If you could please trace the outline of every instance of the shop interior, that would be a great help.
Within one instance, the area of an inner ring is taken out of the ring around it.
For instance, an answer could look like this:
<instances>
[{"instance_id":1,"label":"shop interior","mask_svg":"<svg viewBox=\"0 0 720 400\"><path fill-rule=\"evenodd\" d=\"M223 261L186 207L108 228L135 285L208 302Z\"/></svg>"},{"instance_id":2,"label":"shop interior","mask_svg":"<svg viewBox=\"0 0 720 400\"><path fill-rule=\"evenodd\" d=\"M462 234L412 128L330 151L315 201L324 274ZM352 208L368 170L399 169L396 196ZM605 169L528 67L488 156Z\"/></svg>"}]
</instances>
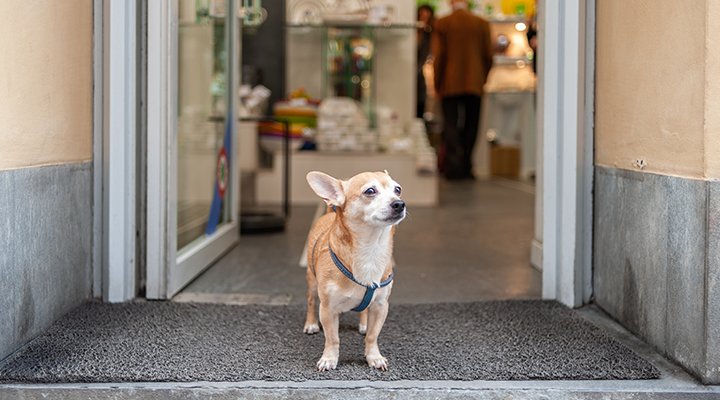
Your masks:
<instances>
[{"instance_id":1,"label":"shop interior","mask_svg":"<svg viewBox=\"0 0 720 400\"><path fill-rule=\"evenodd\" d=\"M317 169L342 179L366 170L387 170L401 184L410 215L398 226L395 243L396 281L391 302L414 303L539 298L541 294L541 272L531 264L531 243L535 234L536 99L534 0L470 0L470 10L489 21L495 54L482 99L480 127L474 153L474 180L445 181L437 159L442 145L442 119L433 86L432 55L417 50L424 38L432 34L432 21L417 9L431 6L436 20L452 11L446 0L375 1L371 0L279 0L247 2L256 10L246 14L242 28L241 87L237 95L239 184L241 241L174 297L175 301L282 304L304 304L306 287L303 260L306 236L314 219L324 212L324 205L305 183L306 173ZM207 119L208 112L227 115L224 39L227 33L223 24L212 18L214 2L179 1L178 69L178 250L207 230L207 210L213 199L202 187L215 180L217 149L227 135L222 125ZM218 219L229 219L230 206L224 203Z\"/></svg>"}]
</instances>

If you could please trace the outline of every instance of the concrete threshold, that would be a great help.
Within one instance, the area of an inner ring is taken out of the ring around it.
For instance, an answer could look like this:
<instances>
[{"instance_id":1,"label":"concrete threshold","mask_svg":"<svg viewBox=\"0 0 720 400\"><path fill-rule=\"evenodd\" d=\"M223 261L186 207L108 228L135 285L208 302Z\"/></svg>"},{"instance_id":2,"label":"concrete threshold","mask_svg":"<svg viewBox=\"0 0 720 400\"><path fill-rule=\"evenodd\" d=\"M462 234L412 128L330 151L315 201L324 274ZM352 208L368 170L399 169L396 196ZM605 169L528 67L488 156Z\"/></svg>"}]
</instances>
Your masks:
<instances>
[{"instance_id":1,"label":"concrete threshold","mask_svg":"<svg viewBox=\"0 0 720 400\"><path fill-rule=\"evenodd\" d=\"M615 400L634 399L720 399L720 388L697 385L670 385L656 381L636 381L630 384L623 381L511 381L397 381L393 382L357 381L263 382L265 381L220 383L204 382L180 383L130 383L106 384L4 385L0 389L0 399L75 399L79 398L94 399L243 399L272 399L276 398L353 400L358 399L436 399L440 398L455 399L467 398L488 399L599 399Z\"/></svg>"},{"instance_id":2,"label":"concrete threshold","mask_svg":"<svg viewBox=\"0 0 720 400\"><path fill-rule=\"evenodd\" d=\"M254 381L236 382L156 382L134 383L62 384L10 384L0 385L0 400L9 399L139 399L274 399L278 398L347 400L362 399L495 399L553 399L568 400L583 399L632 400L653 399L720 399L720 386L703 386L681 368L666 359L593 306L578 310L582 315L652 363L661 371L661 378L656 380L551 381L315 381L293 382Z\"/></svg>"}]
</instances>

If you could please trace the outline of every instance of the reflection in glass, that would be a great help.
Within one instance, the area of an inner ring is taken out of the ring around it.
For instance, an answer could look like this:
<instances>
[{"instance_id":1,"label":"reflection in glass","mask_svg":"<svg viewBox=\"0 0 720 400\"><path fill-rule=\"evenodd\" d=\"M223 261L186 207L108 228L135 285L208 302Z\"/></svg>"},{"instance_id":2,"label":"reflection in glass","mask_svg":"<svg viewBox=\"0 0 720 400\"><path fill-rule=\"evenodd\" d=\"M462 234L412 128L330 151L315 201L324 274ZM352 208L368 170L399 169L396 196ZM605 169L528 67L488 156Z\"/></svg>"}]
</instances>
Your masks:
<instances>
[{"instance_id":1,"label":"reflection in glass","mask_svg":"<svg viewBox=\"0 0 720 400\"><path fill-rule=\"evenodd\" d=\"M227 1L205 0L179 0L178 52L178 70L177 139L178 157L177 186L178 190L177 213L177 248L181 249L195 240L205 236L213 198L218 190L217 177L223 183L227 176L227 164L221 161L228 112L227 91L227 54L225 12ZM218 225L229 220L229 195L224 187L220 190L219 212L216 221Z\"/></svg>"}]
</instances>

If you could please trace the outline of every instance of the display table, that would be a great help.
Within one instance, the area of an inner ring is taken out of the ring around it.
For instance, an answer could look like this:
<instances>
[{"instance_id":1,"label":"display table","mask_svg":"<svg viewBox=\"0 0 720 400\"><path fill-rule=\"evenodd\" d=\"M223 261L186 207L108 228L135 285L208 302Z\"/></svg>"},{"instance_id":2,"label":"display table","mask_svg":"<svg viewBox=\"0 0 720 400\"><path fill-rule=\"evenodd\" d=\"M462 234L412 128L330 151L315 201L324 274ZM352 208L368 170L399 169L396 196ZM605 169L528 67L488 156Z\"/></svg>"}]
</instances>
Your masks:
<instances>
[{"instance_id":1,"label":"display table","mask_svg":"<svg viewBox=\"0 0 720 400\"><path fill-rule=\"evenodd\" d=\"M416 161L414 155L400 154L366 153L330 153L314 151L301 151L291 153L291 163L289 184L290 188L290 204L295 205L316 205L320 199L310 188L305 178L307 173L314 170L322 171L340 179L346 179L360 172L387 170L391 175L403 188L403 198L409 206L433 206L438 204L438 177L434 174L418 174L416 167ZM255 198L257 204L280 204L282 200L281 184L284 167L284 159L281 152L276 152L273 157L273 169L257 170Z\"/></svg>"}]
</instances>

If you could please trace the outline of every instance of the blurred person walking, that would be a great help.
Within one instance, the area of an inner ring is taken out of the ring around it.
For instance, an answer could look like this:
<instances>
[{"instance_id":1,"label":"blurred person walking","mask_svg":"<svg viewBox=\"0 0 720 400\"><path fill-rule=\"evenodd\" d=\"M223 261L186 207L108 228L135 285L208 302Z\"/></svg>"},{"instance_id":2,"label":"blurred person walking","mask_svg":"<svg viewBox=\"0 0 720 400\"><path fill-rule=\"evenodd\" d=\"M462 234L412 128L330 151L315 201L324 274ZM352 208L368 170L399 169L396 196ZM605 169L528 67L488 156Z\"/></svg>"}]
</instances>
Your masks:
<instances>
[{"instance_id":1,"label":"blurred person walking","mask_svg":"<svg viewBox=\"0 0 720 400\"><path fill-rule=\"evenodd\" d=\"M493 63L493 54L490 33L489 22L469 12L467 0L450 0L453 11L450 15L436 20L433 31L431 48L434 59L434 82L437 95L441 100L443 119L443 138L444 154L441 154L443 172L448 180L474 179L472 161L472 156L479 126L481 99L485 82Z\"/></svg>"}]
</instances>

